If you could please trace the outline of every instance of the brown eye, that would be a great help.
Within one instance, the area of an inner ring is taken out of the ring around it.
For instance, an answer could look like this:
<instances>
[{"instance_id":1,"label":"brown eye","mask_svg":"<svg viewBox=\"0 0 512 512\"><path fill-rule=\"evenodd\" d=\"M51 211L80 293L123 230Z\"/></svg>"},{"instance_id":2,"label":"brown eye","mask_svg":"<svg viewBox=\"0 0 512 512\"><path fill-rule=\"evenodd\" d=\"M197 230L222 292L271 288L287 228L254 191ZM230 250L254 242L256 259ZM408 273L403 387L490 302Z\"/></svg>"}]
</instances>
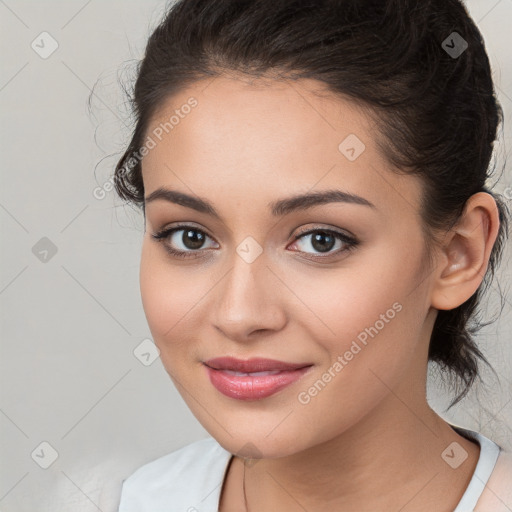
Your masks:
<instances>
[{"instance_id":1,"label":"brown eye","mask_svg":"<svg viewBox=\"0 0 512 512\"><path fill-rule=\"evenodd\" d=\"M295 241L293 245L299 247L300 251L314 256L315 252L322 254L327 254L327 256L322 256L319 258L326 258L326 257L346 252L356 247L359 243L356 239L343 233L331 230L321 229L314 229L301 233L295 237ZM307 248L312 248L314 252L308 252ZM337 246L339 247L334 252L330 252Z\"/></svg>"},{"instance_id":2,"label":"brown eye","mask_svg":"<svg viewBox=\"0 0 512 512\"><path fill-rule=\"evenodd\" d=\"M178 230L178 231L183 231L182 235L179 239L182 244L189 249L194 250L199 250L204 243L205 238L205 234L197 230L193 229L187 230Z\"/></svg>"},{"instance_id":3,"label":"brown eye","mask_svg":"<svg viewBox=\"0 0 512 512\"><path fill-rule=\"evenodd\" d=\"M159 242L163 243L165 248L171 255L184 258L189 257L195 257L195 253L201 252L206 239L210 237L204 232L193 226L181 225L152 234L152 237Z\"/></svg>"}]
</instances>

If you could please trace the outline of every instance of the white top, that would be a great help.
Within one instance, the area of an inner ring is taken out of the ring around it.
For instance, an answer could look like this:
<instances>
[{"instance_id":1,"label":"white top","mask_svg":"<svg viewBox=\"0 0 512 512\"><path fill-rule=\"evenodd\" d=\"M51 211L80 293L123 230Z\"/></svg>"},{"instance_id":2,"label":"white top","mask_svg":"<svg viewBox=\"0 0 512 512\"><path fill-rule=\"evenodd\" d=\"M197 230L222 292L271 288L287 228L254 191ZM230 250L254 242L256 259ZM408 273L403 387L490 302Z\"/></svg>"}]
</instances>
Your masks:
<instances>
[{"instance_id":1,"label":"white top","mask_svg":"<svg viewBox=\"0 0 512 512\"><path fill-rule=\"evenodd\" d=\"M226 450L212 437L192 443L142 466L123 482L118 512L218 512L219 502L223 483L232 454ZM462 436L476 440L480 446L480 455L472 478L461 500L453 512L510 512L512 508L512 453L504 451L495 443L479 433L451 425Z\"/></svg>"}]
</instances>

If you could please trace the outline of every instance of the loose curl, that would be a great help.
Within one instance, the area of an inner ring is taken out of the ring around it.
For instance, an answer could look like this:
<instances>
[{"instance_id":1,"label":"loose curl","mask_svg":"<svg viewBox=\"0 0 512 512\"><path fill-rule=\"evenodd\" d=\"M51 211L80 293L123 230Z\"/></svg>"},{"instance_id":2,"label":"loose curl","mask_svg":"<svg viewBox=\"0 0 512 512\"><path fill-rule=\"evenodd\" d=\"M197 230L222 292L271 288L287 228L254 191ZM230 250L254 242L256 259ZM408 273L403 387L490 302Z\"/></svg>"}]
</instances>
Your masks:
<instances>
[{"instance_id":1,"label":"loose curl","mask_svg":"<svg viewBox=\"0 0 512 512\"><path fill-rule=\"evenodd\" d=\"M499 211L500 227L485 276L478 290L458 308L438 311L430 342L428 358L448 373L462 390L451 403L450 408L465 396L479 374L478 359L490 366L475 342L474 333L484 325L475 318L481 297L494 276L508 232L510 214L504 201L485 186L491 175L489 167L499 124L503 121L503 111L495 95L489 61L482 36L460 0L257 0L180 0L170 6L163 20L149 38L144 57L139 64L131 101L136 122L131 142L115 168L114 181L116 192L123 199L139 207L145 207L140 153L151 118L165 100L198 80L235 72L254 77L270 76L275 80L314 79L326 85L329 91L340 97L351 99L368 110L374 121L376 143L396 172L419 175L424 183L421 211L429 254L439 230L452 228L461 217L468 199L477 192L487 192L494 197ZM469 44L460 56L453 58L443 47L443 42L455 31Z\"/></svg>"}]
</instances>

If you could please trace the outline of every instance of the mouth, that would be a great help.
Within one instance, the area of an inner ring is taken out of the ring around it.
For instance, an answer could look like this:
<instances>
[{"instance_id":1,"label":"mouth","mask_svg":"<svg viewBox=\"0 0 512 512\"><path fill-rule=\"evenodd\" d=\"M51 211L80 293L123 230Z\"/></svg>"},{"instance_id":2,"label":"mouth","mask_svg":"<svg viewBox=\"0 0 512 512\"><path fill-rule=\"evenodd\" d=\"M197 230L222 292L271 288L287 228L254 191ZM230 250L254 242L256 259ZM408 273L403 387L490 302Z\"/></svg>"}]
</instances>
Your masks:
<instances>
[{"instance_id":1,"label":"mouth","mask_svg":"<svg viewBox=\"0 0 512 512\"><path fill-rule=\"evenodd\" d=\"M241 360L230 357L223 357L209 360L203 363L207 371L211 383L217 390L226 396L240 400L259 400L271 396L300 379L314 365L310 363L291 363L269 359L257 358L246 360Z\"/></svg>"}]
</instances>

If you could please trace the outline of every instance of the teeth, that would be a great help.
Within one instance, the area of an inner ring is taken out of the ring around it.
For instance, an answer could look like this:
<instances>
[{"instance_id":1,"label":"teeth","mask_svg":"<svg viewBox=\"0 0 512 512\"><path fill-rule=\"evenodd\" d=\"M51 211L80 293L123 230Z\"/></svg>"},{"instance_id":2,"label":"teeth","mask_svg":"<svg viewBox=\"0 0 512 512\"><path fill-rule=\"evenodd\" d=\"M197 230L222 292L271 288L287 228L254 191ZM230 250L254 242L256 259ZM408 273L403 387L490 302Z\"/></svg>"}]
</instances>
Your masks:
<instances>
[{"instance_id":1,"label":"teeth","mask_svg":"<svg viewBox=\"0 0 512 512\"><path fill-rule=\"evenodd\" d=\"M274 375L282 372L280 370L272 371L266 371L247 373L235 371L227 370L221 370L224 372L232 375L239 376L254 376L252 377L261 376Z\"/></svg>"}]
</instances>

